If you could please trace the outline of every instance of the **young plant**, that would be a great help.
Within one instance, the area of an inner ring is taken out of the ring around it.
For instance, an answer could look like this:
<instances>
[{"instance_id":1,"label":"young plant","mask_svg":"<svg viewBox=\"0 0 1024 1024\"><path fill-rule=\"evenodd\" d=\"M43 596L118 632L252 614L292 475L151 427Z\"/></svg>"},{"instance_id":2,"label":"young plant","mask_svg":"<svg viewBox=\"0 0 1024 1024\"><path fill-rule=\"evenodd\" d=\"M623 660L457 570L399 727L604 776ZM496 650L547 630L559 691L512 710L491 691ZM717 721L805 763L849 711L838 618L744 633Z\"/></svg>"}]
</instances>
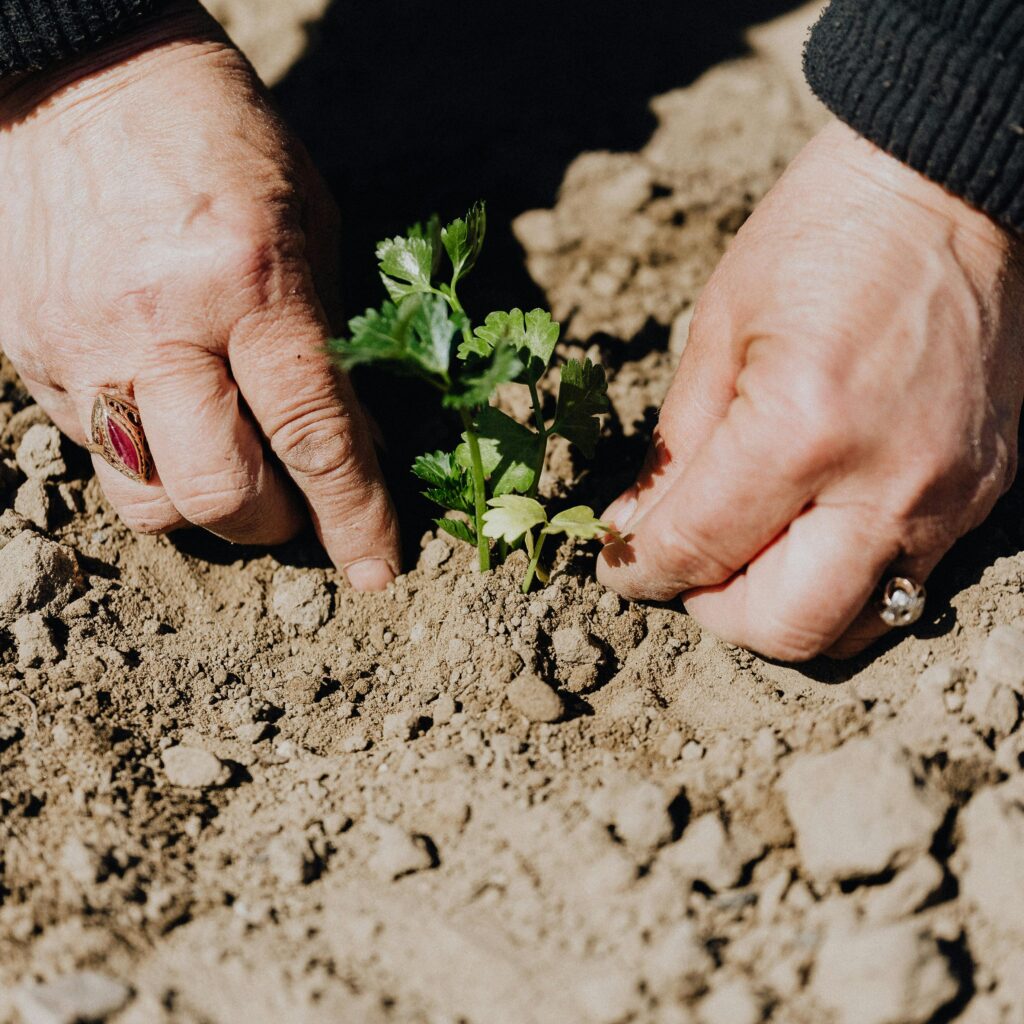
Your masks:
<instances>
[{"instance_id":1,"label":"young plant","mask_svg":"<svg viewBox=\"0 0 1024 1024\"><path fill-rule=\"evenodd\" d=\"M390 300L349 321L350 338L332 340L328 345L338 365L347 371L362 364L382 364L396 373L420 378L440 392L443 405L457 413L462 422L462 441L453 452L436 451L416 458L411 471L427 485L424 494L446 512L434 522L452 536L476 546L482 572L522 539L531 557L524 592L538 571L539 550L547 533L568 532L564 525L548 530L534 545L531 530L541 523L553 528L562 516L581 512L581 505L549 520L536 499L549 439L558 434L592 458L599 434L599 418L608 408L604 369L588 360L563 362L554 415L549 423L544 416L538 385L551 364L561 328L544 309L491 312L475 327L458 297L457 286L478 262L486 231L485 206L477 202L466 215L442 227L436 216L398 236L380 241L376 251L381 278ZM504 506L493 503L507 497L530 501L543 517L514 536L487 525ZM521 424L490 403L499 385L516 382L528 388L532 409L532 425ZM593 536L606 531L587 508Z\"/></svg>"},{"instance_id":2,"label":"young plant","mask_svg":"<svg viewBox=\"0 0 1024 1024\"><path fill-rule=\"evenodd\" d=\"M538 564L546 537L560 533L577 539L590 540L615 532L612 527L598 519L589 506L575 506L557 514L549 520L545 509L536 499L513 494L507 494L488 500L489 509L483 516L483 533L488 537L511 545L523 540L530 561L522 583L522 593L528 593L535 574L546 584L548 576ZM539 534L535 539L533 530L540 526Z\"/></svg>"}]
</instances>

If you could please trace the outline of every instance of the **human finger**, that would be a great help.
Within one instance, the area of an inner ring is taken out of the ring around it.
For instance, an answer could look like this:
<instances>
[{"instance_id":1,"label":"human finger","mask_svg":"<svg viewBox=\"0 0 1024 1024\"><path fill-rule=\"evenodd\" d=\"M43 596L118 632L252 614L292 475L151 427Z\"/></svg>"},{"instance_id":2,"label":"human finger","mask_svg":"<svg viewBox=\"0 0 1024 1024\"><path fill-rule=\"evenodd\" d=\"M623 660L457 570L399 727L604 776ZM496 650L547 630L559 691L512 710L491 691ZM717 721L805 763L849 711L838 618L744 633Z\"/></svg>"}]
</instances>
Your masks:
<instances>
[{"instance_id":1,"label":"human finger","mask_svg":"<svg viewBox=\"0 0 1024 1024\"><path fill-rule=\"evenodd\" d=\"M691 322L687 342L661 410L647 455L635 482L610 504L601 517L620 531L628 530L631 522L657 503L678 478L717 425L724 417L735 394L735 381L740 369L738 354L733 343L732 306L724 289L718 286L714 276L703 292Z\"/></svg>"},{"instance_id":2,"label":"human finger","mask_svg":"<svg viewBox=\"0 0 1024 1024\"><path fill-rule=\"evenodd\" d=\"M598 562L598 578L626 597L666 600L689 588L721 584L751 560L790 524L819 492L841 458L844 449L823 415L815 423L812 410L828 408L827 399L806 382L802 388L780 375L770 357L762 370L762 356L751 347L750 362L737 379L737 395L723 418L687 464L654 503L634 516L627 535L606 545Z\"/></svg>"},{"instance_id":3,"label":"human finger","mask_svg":"<svg viewBox=\"0 0 1024 1024\"><path fill-rule=\"evenodd\" d=\"M683 595L685 607L706 629L730 642L783 661L802 661L818 655L837 642L867 607L880 581L901 554L899 534L893 523L880 523L860 505L814 505L792 522L789 528L736 575L721 585L693 590Z\"/></svg>"},{"instance_id":4,"label":"human finger","mask_svg":"<svg viewBox=\"0 0 1024 1024\"><path fill-rule=\"evenodd\" d=\"M318 534L329 555L357 590L382 590L397 574L399 562L398 530L393 510L379 470L366 421L348 379L335 373L324 350L326 333L320 309L306 297L292 296L287 307L252 315L236 328L228 344L232 371L242 393L273 451L306 499Z\"/></svg>"},{"instance_id":5,"label":"human finger","mask_svg":"<svg viewBox=\"0 0 1024 1024\"><path fill-rule=\"evenodd\" d=\"M152 372L138 375L134 390L155 464L159 467L163 486L171 502L187 521L235 543L278 544L292 538L305 521L304 511L291 485L270 458L221 356L202 347L182 344L175 347L171 364L165 363Z\"/></svg>"}]
</instances>

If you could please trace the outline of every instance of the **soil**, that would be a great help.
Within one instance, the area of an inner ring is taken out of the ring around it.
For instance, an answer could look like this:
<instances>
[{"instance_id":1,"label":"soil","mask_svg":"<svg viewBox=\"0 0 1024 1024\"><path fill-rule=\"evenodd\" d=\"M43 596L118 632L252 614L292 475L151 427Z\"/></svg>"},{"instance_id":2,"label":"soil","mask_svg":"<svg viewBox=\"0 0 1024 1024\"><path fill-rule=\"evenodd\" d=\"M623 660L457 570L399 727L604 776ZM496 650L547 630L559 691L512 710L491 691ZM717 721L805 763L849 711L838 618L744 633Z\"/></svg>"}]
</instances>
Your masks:
<instances>
[{"instance_id":1,"label":"soil","mask_svg":"<svg viewBox=\"0 0 1024 1024\"><path fill-rule=\"evenodd\" d=\"M133 537L106 504L82 454L60 439L4 363L0 383L0 791L0 1022L135 1024L333 1022L664 1024L900 1024L1016 1022L1024 1004L1024 732L1018 730L1024 683L1024 524L1019 486L937 572L921 625L851 664L775 665L706 635L681 607L626 603L593 581L593 546L563 544L548 586L524 597L516 588L522 555L486 578L472 572L472 551L425 531L407 571L384 595L354 595L308 537L268 554L192 536ZM805 9L752 32L749 52L652 101L657 127L642 149L582 153L569 165L554 206L522 212L513 225L531 274L566 327L565 353L585 349L609 367L613 407L595 464L613 468L599 478L559 449L548 464L547 491L599 504L629 480L684 340L689 309L716 261L753 205L824 116L799 82L799 48L814 10ZM304 45L300 4L284 30L279 4L219 6L272 79Z\"/></svg>"}]
</instances>

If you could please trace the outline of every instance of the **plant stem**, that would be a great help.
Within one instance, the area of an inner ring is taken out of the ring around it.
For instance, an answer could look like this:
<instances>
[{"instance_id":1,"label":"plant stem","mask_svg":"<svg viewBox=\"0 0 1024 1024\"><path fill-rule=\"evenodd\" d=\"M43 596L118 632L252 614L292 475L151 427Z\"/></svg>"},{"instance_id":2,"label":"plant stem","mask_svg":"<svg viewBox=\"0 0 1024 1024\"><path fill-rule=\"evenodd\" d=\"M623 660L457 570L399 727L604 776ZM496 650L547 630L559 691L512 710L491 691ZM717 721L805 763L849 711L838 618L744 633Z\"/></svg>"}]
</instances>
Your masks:
<instances>
[{"instance_id":1,"label":"plant stem","mask_svg":"<svg viewBox=\"0 0 1024 1024\"><path fill-rule=\"evenodd\" d=\"M483 517L486 511L486 497L484 473L478 437L473 427L472 417L468 411L462 409L461 413L465 436L471 457L475 515L475 524L480 572L490 571L490 550L489 543L483 532Z\"/></svg>"},{"instance_id":2,"label":"plant stem","mask_svg":"<svg viewBox=\"0 0 1024 1024\"><path fill-rule=\"evenodd\" d=\"M526 496L535 498L538 492L540 481L544 466L549 433L545 424L540 398L537 389L536 381L531 378L528 382L529 389L533 406L534 418L538 433L541 439L533 482Z\"/></svg>"},{"instance_id":3,"label":"plant stem","mask_svg":"<svg viewBox=\"0 0 1024 1024\"><path fill-rule=\"evenodd\" d=\"M532 548L530 561L525 575L523 580L521 589L523 594L529 593L536 572L540 557L547 535L542 532L534 544L532 537L532 533L527 533L526 537L528 550Z\"/></svg>"}]
</instances>

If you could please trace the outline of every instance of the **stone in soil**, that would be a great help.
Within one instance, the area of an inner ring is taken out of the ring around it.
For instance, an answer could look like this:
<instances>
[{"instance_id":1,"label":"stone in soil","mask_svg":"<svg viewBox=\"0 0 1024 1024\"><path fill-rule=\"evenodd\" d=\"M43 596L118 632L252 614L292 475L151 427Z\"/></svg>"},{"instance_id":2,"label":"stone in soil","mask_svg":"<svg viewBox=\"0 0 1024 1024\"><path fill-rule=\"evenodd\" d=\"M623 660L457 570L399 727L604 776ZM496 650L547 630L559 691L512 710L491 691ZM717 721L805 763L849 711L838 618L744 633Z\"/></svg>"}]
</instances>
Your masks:
<instances>
[{"instance_id":1,"label":"stone in soil","mask_svg":"<svg viewBox=\"0 0 1024 1024\"><path fill-rule=\"evenodd\" d=\"M602 659L602 652L600 646L591 635L579 628L559 628L550 637L561 683L568 690L575 693L584 692L594 686L598 680L598 667Z\"/></svg>"},{"instance_id":2,"label":"stone in soil","mask_svg":"<svg viewBox=\"0 0 1024 1024\"><path fill-rule=\"evenodd\" d=\"M332 599L322 574L314 570L295 570L289 567L283 567L274 573L272 605L274 613L286 623L294 626L301 632L310 634L326 623L331 615Z\"/></svg>"},{"instance_id":3,"label":"stone in soil","mask_svg":"<svg viewBox=\"0 0 1024 1024\"><path fill-rule=\"evenodd\" d=\"M995 627L984 641L977 663L978 677L1007 687L1024 695L1024 631L1011 625L1000 625Z\"/></svg>"},{"instance_id":4,"label":"stone in soil","mask_svg":"<svg viewBox=\"0 0 1024 1024\"><path fill-rule=\"evenodd\" d=\"M668 810L670 801L662 787L651 781L623 780L612 785L597 795L591 807L597 816L612 826L617 836L628 845L643 853L647 853L668 842L673 836L674 824Z\"/></svg>"},{"instance_id":5,"label":"stone in soil","mask_svg":"<svg viewBox=\"0 0 1024 1024\"><path fill-rule=\"evenodd\" d=\"M53 425L35 424L28 429L17 449L16 460L19 467L29 479L56 479L65 475L68 469L62 454L62 439L59 430Z\"/></svg>"},{"instance_id":6,"label":"stone in soil","mask_svg":"<svg viewBox=\"0 0 1024 1024\"><path fill-rule=\"evenodd\" d=\"M1024 941L1024 780L1024 776L1016 775L1001 785L985 789L973 796L961 814L958 823L960 838L957 855L962 893L987 921L999 931Z\"/></svg>"},{"instance_id":7,"label":"stone in soil","mask_svg":"<svg viewBox=\"0 0 1024 1024\"><path fill-rule=\"evenodd\" d=\"M14 508L17 513L41 529L46 530L52 527L66 507L57 489L43 479L28 479L20 486L15 497Z\"/></svg>"},{"instance_id":8,"label":"stone in soil","mask_svg":"<svg viewBox=\"0 0 1024 1024\"><path fill-rule=\"evenodd\" d=\"M383 724L383 735L385 739L403 742L413 739L418 734L420 723L420 716L418 712L412 711L397 711L385 716Z\"/></svg>"},{"instance_id":9,"label":"stone in soil","mask_svg":"<svg viewBox=\"0 0 1024 1024\"><path fill-rule=\"evenodd\" d=\"M713 812L702 815L688 824L680 840L663 852L661 859L690 881L698 881L717 891L732 888L740 881L745 860L729 836L719 815Z\"/></svg>"},{"instance_id":10,"label":"stone in soil","mask_svg":"<svg viewBox=\"0 0 1024 1024\"><path fill-rule=\"evenodd\" d=\"M921 908L941 887L944 879L943 869L931 856L926 855L919 858L896 874L895 878L886 885L874 887L866 893L865 915L873 920L899 920L910 916Z\"/></svg>"},{"instance_id":11,"label":"stone in soil","mask_svg":"<svg viewBox=\"0 0 1024 1024\"><path fill-rule=\"evenodd\" d=\"M27 613L44 610L57 611L65 605L81 583L77 562L72 552L68 548L25 530L0 549L0 626L8 626L16 619Z\"/></svg>"},{"instance_id":12,"label":"stone in soil","mask_svg":"<svg viewBox=\"0 0 1024 1024\"><path fill-rule=\"evenodd\" d=\"M929 848L934 834L943 821L947 800L918 781L915 775L915 764L907 752L888 740L857 738L828 753L797 755L783 772L781 782L787 813L796 833L797 847L806 872L820 882L870 877L906 863Z\"/></svg>"},{"instance_id":13,"label":"stone in soil","mask_svg":"<svg viewBox=\"0 0 1024 1024\"><path fill-rule=\"evenodd\" d=\"M41 612L34 612L22 616L13 623L10 628L17 647L19 668L26 668L52 664L61 659L63 651L57 640L52 625Z\"/></svg>"},{"instance_id":14,"label":"stone in soil","mask_svg":"<svg viewBox=\"0 0 1024 1024\"><path fill-rule=\"evenodd\" d=\"M30 404L11 416L6 425L0 438L0 443L16 451L27 432L35 425L52 425L50 419L40 406L35 404Z\"/></svg>"},{"instance_id":15,"label":"stone in soil","mask_svg":"<svg viewBox=\"0 0 1024 1024\"><path fill-rule=\"evenodd\" d=\"M382 880L394 880L409 874L428 869L434 866L434 859L427 841L423 836L415 835L396 825L381 826L378 832L378 844L369 862L370 869Z\"/></svg>"},{"instance_id":16,"label":"stone in soil","mask_svg":"<svg viewBox=\"0 0 1024 1024\"><path fill-rule=\"evenodd\" d=\"M837 1024L923 1024L957 995L958 986L935 940L920 923L911 920L893 924L869 926L853 930L836 929L827 934L820 948L811 981L811 993L820 1005L834 1014Z\"/></svg>"},{"instance_id":17,"label":"stone in soil","mask_svg":"<svg viewBox=\"0 0 1024 1024\"><path fill-rule=\"evenodd\" d=\"M968 686L962 709L963 713L983 738L989 741L998 741L1008 736L1016 727L1020 718L1018 696L1014 690L991 675L980 673Z\"/></svg>"},{"instance_id":18,"label":"stone in soil","mask_svg":"<svg viewBox=\"0 0 1024 1024\"><path fill-rule=\"evenodd\" d=\"M50 982L25 986L15 993L14 1000L23 1024L81 1024L85 1022L102 1022L125 1006L131 997L131 989L121 982L95 971L86 970L56 978Z\"/></svg>"},{"instance_id":19,"label":"stone in soil","mask_svg":"<svg viewBox=\"0 0 1024 1024\"><path fill-rule=\"evenodd\" d=\"M507 691L507 696L511 706L531 722L556 722L563 716L565 709L564 703L560 695L535 674L530 672L524 672L511 682Z\"/></svg>"},{"instance_id":20,"label":"stone in soil","mask_svg":"<svg viewBox=\"0 0 1024 1024\"><path fill-rule=\"evenodd\" d=\"M173 786L198 789L220 786L227 782L230 776L230 769L213 754L200 748L183 745L177 745L166 748L162 755L163 764L168 779Z\"/></svg>"},{"instance_id":21,"label":"stone in soil","mask_svg":"<svg viewBox=\"0 0 1024 1024\"><path fill-rule=\"evenodd\" d=\"M288 703L297 705L310 704L315 702L322 688L321 680L305 675L295 675L286 680L283 689L284 700Z\"/></svg>"}]
</instances>

